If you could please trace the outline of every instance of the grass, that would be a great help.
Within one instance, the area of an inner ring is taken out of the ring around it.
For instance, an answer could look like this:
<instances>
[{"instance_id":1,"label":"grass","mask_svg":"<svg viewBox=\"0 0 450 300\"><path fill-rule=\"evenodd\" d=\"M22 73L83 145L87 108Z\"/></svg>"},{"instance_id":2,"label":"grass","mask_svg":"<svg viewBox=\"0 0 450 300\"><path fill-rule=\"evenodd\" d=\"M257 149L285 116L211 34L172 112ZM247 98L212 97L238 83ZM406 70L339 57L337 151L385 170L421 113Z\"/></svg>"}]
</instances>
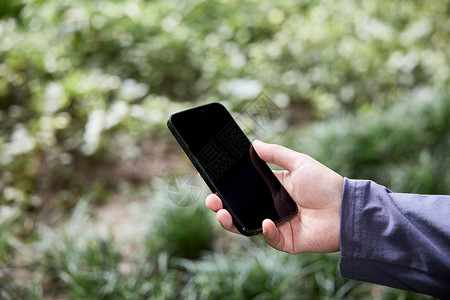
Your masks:
<instances>
[{"instance_id":1,"label":"grass","mask_svg":"<svg viewBox=\"0 0 450 300\"><path fill-rule=\"evenodd\" d=\"M197 193L192 193L191 186L186 185L176 186L168 185L163 181L159 181L155 185L160 187L151 195L152 203L149 208L153 218L152 227L146 239L146 243L151 253L158 253L162 251L166 252L171 257L176 257L194 259L201 257L204 251L212 251L216 233L214 229L215 225L212 220L213 214L204 206L204 200L208 189L203 185ZM174 188L182 195L187 195L186 203L190 203L190 205L183 207L175 204L168 194Z\"/></svg>"},{"instance_id":2,"label":"grass","mask_svg":"<svg viewBox=\"0 0 450 300\"><path fill-rule=\"evenodd\" d=\"M77 206L77 210L72 218L60 230L56 231L43 227L40 231L40 241L37 248L41 251L43 258L40 266L44 272L43 279L44 289L43 297L58 297L60 293L73 299L144 299L152 297L164 299L172 297L182 277L177 269L169 268L169 256L164 252L152 254L138 242L139 238L130 240L126 243L115 238L111 232L106 233L98 228L88 213L86 204L81 203Z\"/></svg>"}]
</instances>

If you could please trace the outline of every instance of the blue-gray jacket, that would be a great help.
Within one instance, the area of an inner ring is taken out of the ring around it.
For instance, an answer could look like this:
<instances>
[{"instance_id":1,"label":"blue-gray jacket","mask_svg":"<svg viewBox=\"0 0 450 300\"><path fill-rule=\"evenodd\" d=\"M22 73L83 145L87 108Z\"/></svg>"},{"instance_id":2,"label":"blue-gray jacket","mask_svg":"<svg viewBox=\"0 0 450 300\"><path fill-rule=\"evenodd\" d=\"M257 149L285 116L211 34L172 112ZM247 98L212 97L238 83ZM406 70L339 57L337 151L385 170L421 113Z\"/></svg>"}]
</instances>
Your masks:
<instances>
[{"instance_id":1,"label":"blue-gray jacket","mask_svg":"<svg viewBox=\"0 0 450 300\"><path fill-rule=\"evenodd\" d=\"M438 298L445 299L450 298L450 196L439 196L393 193L386 188L372 181L364 180L352 180L345 178L341 210L340 246L341 250L340 270L343 277L370 282L431 295Z\"/></svg>"}]
</instances>

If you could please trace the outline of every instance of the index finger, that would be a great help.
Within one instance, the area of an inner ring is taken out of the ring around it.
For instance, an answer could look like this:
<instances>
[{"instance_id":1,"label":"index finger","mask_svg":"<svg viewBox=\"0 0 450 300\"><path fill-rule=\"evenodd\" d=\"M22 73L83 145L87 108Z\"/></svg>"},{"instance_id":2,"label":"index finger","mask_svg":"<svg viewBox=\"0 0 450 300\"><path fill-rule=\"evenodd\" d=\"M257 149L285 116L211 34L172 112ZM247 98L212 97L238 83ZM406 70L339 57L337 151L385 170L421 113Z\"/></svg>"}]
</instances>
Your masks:
<instances>
[{"instance_id":1,"label":"index finger","mask_svg":"<svg viewBox=\"0 0 450 300\"><path fill-rule=\"evenodd\" d=\"M236 227L234 226L231 215L230 214L227 210L223 209L223 205L221 200L217 194L212 194L208 195L205 201L206 206L210 209L216 213L216 217L221 226L228 231L238 234L240 234Z\"/></svg>"},{"instance_id":2,"label":"index finger","mask_svg":"<svg viewBox=\"0 0 450 300\"><path fill-rule=\"evenodd\" d=\"M206 197L205 203L208 208L217 213L219 210L223 208L223 205L221 200L218 196L217 194L211 194Z\"/></svg>"}]
</instances>

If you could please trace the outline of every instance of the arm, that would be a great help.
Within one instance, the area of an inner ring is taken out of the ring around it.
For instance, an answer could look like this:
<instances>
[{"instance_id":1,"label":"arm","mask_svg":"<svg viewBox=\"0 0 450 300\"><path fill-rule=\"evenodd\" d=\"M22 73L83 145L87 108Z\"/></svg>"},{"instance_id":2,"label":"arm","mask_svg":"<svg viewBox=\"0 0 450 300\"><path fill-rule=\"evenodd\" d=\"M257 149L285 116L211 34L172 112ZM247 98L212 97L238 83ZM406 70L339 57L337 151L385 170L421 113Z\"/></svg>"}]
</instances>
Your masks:
<instances>
[{"instance_id":1,"label":"arm","mask_svg":"<svg viewBox=\"0 0 450 300\"><path fill-rule=\"evenodd\" d=\"M341 210L340 244L341 254L340 268L342 276L427 294L440 298L446 298L450 296L450 196L433 196L393 193L384 187L371 181L345 179Z\"/></svg>"}]
</instances>

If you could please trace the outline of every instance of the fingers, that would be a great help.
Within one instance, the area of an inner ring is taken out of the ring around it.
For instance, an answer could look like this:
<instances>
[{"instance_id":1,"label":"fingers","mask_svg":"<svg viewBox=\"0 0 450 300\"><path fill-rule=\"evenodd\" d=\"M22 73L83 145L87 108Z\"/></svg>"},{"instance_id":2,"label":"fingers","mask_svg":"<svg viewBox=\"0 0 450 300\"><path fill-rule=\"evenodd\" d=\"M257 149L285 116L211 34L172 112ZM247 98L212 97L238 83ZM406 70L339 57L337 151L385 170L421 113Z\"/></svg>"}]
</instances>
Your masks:
<instances>
[{"instance_id":1,"label":"fingers","mask_svg":"<svg viewBox=\"0 0 450 300\"><path fill-rule=\"evenodd\" d=\"M221 209L217 212L216 217L217 219L223 228L231 232L235 233L240 234L236 227L234 226L231 215L230 214L227 210L223 209Z\"/></svg>"},{"instance_id":2,"label":"fingers","mask_svg":"<svg viewBox=\"0 0 450 300\"><path fill-rule=\"evenodd\" d=\"M209 195L208 195L205 201L206 206L213 211L216 212L216 218L223 228L231 232L235 233L240 234L236 227L234 226L231 215L230 214L227 210L223 209L222 201L221 200L218 196L217 194L211 194Z\"/></svg>"},{"instance_id":3,"label":"fingers","mask_svg":"<svg viewBox=\"0 0 450 300\"><path fill-rule=\"evenodd\" d=\"M279 145L273 144L267 144L262 142L256 139L252 144L260 158L266 162L275 164L289 171L294 169L303 161L304 155L292 150Z\"/></svg>"},{"instance_id":4,"label":"fingers","mask_svg":"<svg viewBox=\"0 0 450 300\"><path fill-rule=\"evenodd\" d=\"M208 195L205 201L206 206L213 211L217 213L219 210L223 208L222 202L220 198L219 198L217 194L212 194Z\"/></svg>"},{"instance_id":5,"label":"fingers","mask_svg":"<svg viewBox=\"0 0 450 300\"><path fill-rule=\"evenodd\" d=\"M283 235L280 232L273 221L269 219L265 219L262 224L263 235L264 235L267 244L276 249L282 251L284 250L285 243Z\"/></svg>"}]
</instances>

